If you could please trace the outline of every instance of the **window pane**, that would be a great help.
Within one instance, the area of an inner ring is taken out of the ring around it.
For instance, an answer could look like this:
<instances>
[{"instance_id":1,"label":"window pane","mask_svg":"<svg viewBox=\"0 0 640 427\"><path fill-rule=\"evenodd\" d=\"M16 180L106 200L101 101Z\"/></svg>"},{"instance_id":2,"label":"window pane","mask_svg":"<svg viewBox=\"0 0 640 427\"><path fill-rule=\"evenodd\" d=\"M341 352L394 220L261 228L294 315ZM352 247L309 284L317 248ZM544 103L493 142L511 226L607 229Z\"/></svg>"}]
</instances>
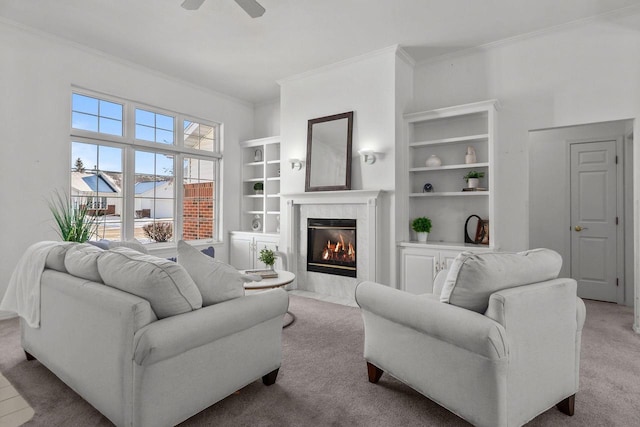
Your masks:
<instances>
[{"instance_id":1,"label":"window pane","mask_svg":"<svg viewBox=\"0 0 640 427\"><path fill-rule=\"evenodd\" d=\"M145 110L137 109L136 110L136 124L140 124L152 127L155 127L155 120L154 113Z\"/></svg>"},{"instance_id":2,"label":"window pane","mask_svg":"<svg viewBox=\"0 0 640 427\"><path fill-rule=\"evenodd\" d=\"M111 240L122 240L123 221L122 168L122 149L95 144L72 142L71 153L71 199L75 207L87 207L89 216L96 222L96 235L90 236L92 240L107 238Z\"/></svg>"},{"instance_id":3,"label":"window pane","mask_svg":"<svg viewBox=\"0 0 640 427\"><path fill-rule=\"evenodd\" d=\"M156 130L156 135L155 142L157 142L167 144L173 144L174 142L173 136L174 138L173 132L168 131L159 129Z\"/></svg>"},{"instance_id":4,"label":"window pane","mask_svg":"<svg viewBox=\"0 0 640 427\"><path fill-rule=\"evenodd\" d=\"M135 174L155 174L155 154L153 153L141 151L136 151L135 156Z\"/></svg>"},{"instance_id":5,"label":"window pane","mask_svg":"<svg viewBox=\"0 0 640 427\"><path fill-rule=\"evenodd\" d=\"M136 109L136 139L161 143L166 144L174 144L174 119L173 117L140 109Z\"/></svg>"},{"instance_id":6,"label":"window pane","mask_svg":"<svg viewBox=\"0 0 640 427\"><path fill-rule=\"evenodd\" d=\"M97 99L74 93L72 96L72 111L81 112L90 114L94 115L98 115L98 101Z\"/></svg>"},{"instance_id":7,"label":"window pane","mask_svg":"<svg viewBox=\"0 0 640 427\"><path fill-rule=\"evenodd\" d=\"M122 136L122 122L107 118L102 118L102 116L99 120L99 132L112 135Z\"/></svg>"},{"instance_id":8,"label":"window pane","mask_svg":"<svg viewBox=\"0 0 640 427\"><path fill-rule=\"evenodd\" d=\"M122 105L78 94L72 94L72 128L119 136L123 135L122 125L123 117L123 109Z\"/></svg>"},{"instance_id":9,"label":"window pane","mask_svg":"<svg viewBox=\"0 0 640 427\"><path fill-rule=\"evenodd\" d=\"M174 166L174 156L151 152L135 151L135 176L134 199L135 209L134 234L136 238L145 243L173 241L173 231L175 227L174 215L175 209Z\"/></svg>"},{"instance_id":10,"label":"window pane","mask_svg":"<svg viewBox=\"0 0 640 427\"><path fill-rule=\"evenodd\" d=\"M72 112L72 127L76 129L86 130L96 132L98 132L98 117L86 114L76 112Z\"/></svg>"},{"instance_id":11,"label":"window pane","mask_svg":"<svg viewBox=\"0 0 640 427\"><path fill-rule=\"evenodd\" d=\"M184 174L183 189L183 230L182 239L187 240L210 239L215 237L215 183L214 179L216 162L214 161L202 160L194 158L185 158L183 165Z\"/></svg>"},{"instance_id":12,"label":"window pane","mask_svg":"<svg viewBox=\"0 0 640 427\"><path fill-rule=\"evenodd\" d=\"M160 129L169 130L167 131L173 132L174 128L174 124L173 117L160 114L156 114L156 127Z\"/></svg>"},{"instance_id":13,"label":"window pane","mask_svg":"<svg viewBox=\"0 0 640 427\"><path fill-rule=\"evenodd\" d=\"M120 121L122 120L123 109L122 105L106 101L101 100L99 105L100 109L100 116L109 118L114 119Z\"/></svg>"},{"instance_id":14,"label":"window pane","mask_svg":"<svg viewBox=\"0 0 640 427\"><path fill-rule=\"evenodd\" d=\"M211 126L190 121L185 120L183 124L184 126L184 146L186 147L212 152L215 150L215 134L216 128Z\"/></svg>"}]
</instances>

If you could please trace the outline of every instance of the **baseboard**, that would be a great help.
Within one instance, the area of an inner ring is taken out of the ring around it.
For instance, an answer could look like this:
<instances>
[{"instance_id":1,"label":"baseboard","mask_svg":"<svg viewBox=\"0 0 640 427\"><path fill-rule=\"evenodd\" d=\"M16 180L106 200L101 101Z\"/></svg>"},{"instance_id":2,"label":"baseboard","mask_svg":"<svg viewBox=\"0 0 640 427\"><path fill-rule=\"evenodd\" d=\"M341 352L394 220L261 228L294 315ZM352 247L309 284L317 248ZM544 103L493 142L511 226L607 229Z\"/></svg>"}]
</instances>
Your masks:
<instances>
[{"instance_id":1,"label":"baseboard","mask_svg":"<svg viewBox=\"0 0 640 427\"><path fill-rule=\"evenodd\" d=\"M5 320L11 319L12 318L17 317L17 314L11 312L1 311L0 312L0 321Z\"/></svg>"}]
</instances>

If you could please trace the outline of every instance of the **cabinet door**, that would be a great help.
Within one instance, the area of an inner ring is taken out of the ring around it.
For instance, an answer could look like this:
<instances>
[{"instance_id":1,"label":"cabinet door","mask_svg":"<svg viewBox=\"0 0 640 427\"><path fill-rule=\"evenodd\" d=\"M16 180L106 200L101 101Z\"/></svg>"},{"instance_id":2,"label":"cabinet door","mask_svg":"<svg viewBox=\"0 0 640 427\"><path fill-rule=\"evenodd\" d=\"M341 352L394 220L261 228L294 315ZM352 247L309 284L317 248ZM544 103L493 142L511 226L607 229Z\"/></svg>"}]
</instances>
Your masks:
<instances>
[{"instance_id":1,"label":"cabinet door","mask_svg":"<svg viewBox=\"0 0 640 427\"><path fill-rule=\"evenodd\" d=\"M403 290L415 294L432 293L438 258L438 252L436 251L413 248L403 248L401 251L401 285Z\"/></svg>"},{"instance_id":2,"label":"cabinet door","mask_svg":"<svg viewBox=\"0 0 640 427\"><path fill-rule=\"evenodd\" d=\"M254 262L253 239L252 237L238 236L232 236L230 239L230 264L237 269L241 270L253 268Z\"/></svg>"},{"instance_id":3,"label":"cabinet door","mask_svg":"<svg viewBox=\"0 0 640 427\"><path fill-rule=\"evenodd\" d=\"M444 251L440 251L440 266L439 270L444 269L450 269L451 266L453 262L456 257L460 252L458 251L450 251L446 250Z\"/></svg>"},{"instance_id":4,"label":"cabinet door","mask_svg":"<svg viewBox=\"0 0 640 427\"><path fill-rule=\"evenodd\" d=\"M255 237L255 253L254 264L256 269L268 268L266 265L259 261L260 250L265 248L270 249L273 251L278 251L278 241L269 238ZM277 257L274 266L277 269L282 269L282 260Z\"/></svg>"}]
</instances>

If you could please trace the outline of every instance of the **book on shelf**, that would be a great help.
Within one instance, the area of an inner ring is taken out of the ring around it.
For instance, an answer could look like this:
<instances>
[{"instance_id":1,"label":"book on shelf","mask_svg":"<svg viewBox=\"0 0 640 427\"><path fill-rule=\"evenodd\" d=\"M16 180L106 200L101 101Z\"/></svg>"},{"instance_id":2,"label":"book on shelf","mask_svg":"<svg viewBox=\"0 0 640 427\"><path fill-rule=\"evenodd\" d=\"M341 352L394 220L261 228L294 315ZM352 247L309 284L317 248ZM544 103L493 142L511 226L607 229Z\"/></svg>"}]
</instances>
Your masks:
<instances>
[{"instance_id":1,"label":"book on shelf","mask_svg":"<svg viewBox=\"0 0 640 427\"><path fill-rule=\"evenodd\" d=\"M246 270L245 273L249 275L255 275L261 277L261 279L276 278L278 277L278 273L276 271L268 269L254 269L250 270Z\"/></svg>"},{"instance_id":2,"label":"book on shelf","mask_svg":"<svg viewBox=\"0 0 640 427\"><path fill-rule=\"evenodd\" d=\"M466 187L462 189L463 192L470 191L487 191L487 188L479 187L472 188L470 187Z\"/></svg>"}]
</instances>

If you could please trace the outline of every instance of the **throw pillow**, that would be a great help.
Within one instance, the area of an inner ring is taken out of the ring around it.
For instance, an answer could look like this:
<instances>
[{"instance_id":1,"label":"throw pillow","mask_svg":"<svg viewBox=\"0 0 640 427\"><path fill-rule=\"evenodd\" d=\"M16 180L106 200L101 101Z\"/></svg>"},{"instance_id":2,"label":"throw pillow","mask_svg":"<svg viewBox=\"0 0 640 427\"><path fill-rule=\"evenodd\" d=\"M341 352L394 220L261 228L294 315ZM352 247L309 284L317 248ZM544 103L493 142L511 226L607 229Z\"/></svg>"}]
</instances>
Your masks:
<instances>
[{"instance_id":1,"label":"throw pillow","mask_svg":"<svg viewBox=\"0 0 640 427\"><path fill-rule=\"evenodd\" d=\"M491 293L501 290L557 278L562 264L562 258L557 252L547 249L535 249L517 253L475 253L464 252L458 255L451 266L440 295L440 301L481 313L486 311Z\"/></svg>"},{"instance_id":2,"label":"throw pillow","mask_svg":"<svg viewBox=\"0 0 640 427\"><path fill-rule=\"evenodd\" d=\"M101 276L98 270L97 263L98 259L104 252L103 250L87 243L83 243L81 244L73 245L66 251L64 263L66 269L71 275L95 282L101 283L102 281Z\"/></svg>"},{"instance_id":3,"label":"throw pillow","mask_svg":"<svg viewBox=\"0 0 640 427\"><path fill-rule=\"evenodd\" d=\"M105 251L98 261L98 269L106 286L107 285L138 296L147 300L159 319L195 310L202 307L202 298L196 285L183 267L176 263L150 255L143 254L130 248L120 247Z\"/></svg>"},{"instance_id":4,"label":"throw pillow","mask_svg":"<svg viewBox=\"0 0 640 427\"><path fill-rule=\"evenodd\" d=\"M181 240L178 243L178 263L185 268L198 287L202 296L203 302L203 306L219 303L227 300L244 296L244 285L245 281L251 281L247 277L231 266L208 256Z\"/></svg>"}]
</instances>

